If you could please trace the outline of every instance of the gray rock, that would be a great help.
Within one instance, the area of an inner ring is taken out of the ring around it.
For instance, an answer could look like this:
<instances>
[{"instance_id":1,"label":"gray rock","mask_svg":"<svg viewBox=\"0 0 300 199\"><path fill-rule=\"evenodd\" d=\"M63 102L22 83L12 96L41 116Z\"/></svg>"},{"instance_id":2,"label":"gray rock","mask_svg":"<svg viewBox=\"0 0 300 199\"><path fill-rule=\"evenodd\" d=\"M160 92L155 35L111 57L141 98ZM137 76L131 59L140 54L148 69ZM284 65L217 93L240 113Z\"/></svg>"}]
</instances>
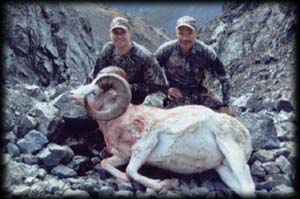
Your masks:
<instances>
[{"instance_id":1,"label":"gray rock","mask_svg":"<svg viewBox=\"0 0 300 199\"><path fill-rule=\"evenodd\" d=\"M276 158L282 155L282 156L287 157L289 157L290 153L291 153L287 148L282 146L282 147L278 149L273 149L269 151L273 151L271 152L273 153L275 158Z\"/></svg>"},{"instance_id":2,"label":"gray rock","mask_svg":"<svg viewBox=\"0 0 300 199\"><path fill-rule=\"evenodd\" d=\"M291 177L293 177L295 175L295 171L294 168L290 162L288 161L286 157L282 156L278 157L275 161L275 162L279 167L282 172L290 176Z\"/></svg>"},{"instance_id":3,"label":"gray rock","mask_svg":"<svg viewBox=\"0 0 300 199\"><path fill-rule=\"evenodd\" d=\"M74 155L74 153L71 148L70 148L66 146L61 146L53 143L49 143L51 144L48 144L47 148L45 148L38 153L37 156L43 163L46 167L52 167L56 166L61 163L66 163L70 162Z\"/></svg>"},{"instance_id":4,"label":"gray rock","mask_svg":"<svg viewBox=\"0 0 300 199\"><path fill-rule=\"evenodd\" d=\"M22 118L19 124L18 123L17 133L17 137L19 137L19 138L24 136L29 131L35 128L37 124L37 122L36 118L33 117L27 114L23 117Z\"/></svg>"},{"instance_id":5,"label":"gray rock","mask_svg":"<svg viewBox=\"0 0 300 199\"><path fill-rule=\"evenodd\" d=\"M71 103L67 96L68 92L64 92L53 100L53 103L56 108L59 109L60 113L60 115L64 118L78 118L86 116L87 114L86 110L82 107Z\"/></svg>"},{"instance_id":6,"label":"gray rock","mask_svg":"<svg viewBox=\"0 0 300 199\"><path fill-rule=\"evenodd\" d=\"M261 111L264 107L263 108L263 103L262 98L256 95L252 95L247 101L247 108L249 112L257 112Z\"/></svg>"},{"instance_id":7,"label":"gray rock","mask_svg":"<svg viewBox=\"0 0 300 199\"><path fill-rule=\"evenodd\" d=\"M237 98L232 102L232 106L238 109L241 109L238 111L242 112L246 111L248 106L248 104L247 106L249 100L250 100L253 95L252 93L247 93L241 96L242 97Z\"/></svg>"},{"instance_id":8,"label":"gray rock","mask_svg":"<svg viewBox=\"0 0 300 199\"><path fill-rule=\"evenodd\" d=\"M209 189L206 187L194 187L189 191L191 191L191 195L194 196L205 196L209 193Z\"/></svg>"},{"instance_id":9,"label":"gray rock","mask_svg":"<svg viewBox=\"0 0 300 199\"><path fill-rule=\"evenodd\" d=\"M47 87L44 92L44 93L46 96L47 100L51 100L55 98L57 94L57 92L56 87Z\"/></svg>"},{"instance_id":10,"label":"gray rock","mask_svg":"<svg viewBox=\"0 0 300 199\"><path fill-rule=\"evenodd\" d=\"M62 180L57 179L57 177L55 177L49 176L46 180L47 183L46 184L45 191L50 192L48 193L54 194L54 193L59 191L59 192L63 193L64 189L66 185Z\"/></svg>"},{"instance_id":11,"label":"gray rock","mask_svg":"<svg viewBox=\"0 0 300 199\"><path fill-rule=\"evenodd\" d=\"M118 183L117 181L118 187L119 192L120 190L133 191L133 187L132 187L131 183L120 181Z\"/></svg>"},{"instance_id":12,"label":"gray rock","mask_svg":"<svg viewBox=\"0 0 300 199\"><path fill-rule=\"evenodd\" d=\"M216 193L216 198L226 198L226 196L224 192L220 190L218 190L214 193Z\"/></svg>"},{"instance_id":13,"label":"gray rock","mask_svg":"<svg viewBox=\"0 0 300 199\"><path fill-rule=\"evenodd\" d=\"M280 111L280 112L276 114L277 113L274 113L274 117L273 118L275 122L275 123L290 122L295 123L296 119L295 121L295 114L294 112L290 112L290 113L284 111Z\"/></svg>"},{"instance_id":14,"label":"gray rock","mask_svg":"<svg viewBox=\"0 0 300 199\"><path fill-rule=\"evenodd\" d=\"M17 138L14 132L12 131L8 131L10 132L6 132L3 137L4 144L5 143L10 143L8 142L12 143L16 143Z\"/></svg>"},{"instance_id":15,"label":"gray rock","mask_svg":"<svg viewBox=\"0 0 300 199\"><path fill-rule=\"evenodd\" d=\"M180 183L178 179L174 178L171 179L171 184L174 189L176 190L180 189Z\"/></svg>"},{"instance_id":16,"label":"gray rock","mask_svg":"<svg viewBox=\"0 0 300 199\"><path fill-rule=\"evenodd\" d=\"M284 142L281 142L282 146L282 148L286 148L290 153L288 157L289 162L293 165L295 165L295 163L297 156L297 143L294 141L288 141Z\"/></svg>"},{"instance_id":17,"label":"gray rock","mask_svg":"<svg viewBox=\"0 0 300 199\"><path fill-rule=\"evenodd\" d=\"M161 197L162 197L168 194L169 191L166 189L164 188L158 192L158 196Z\"/></svg>"},{"instance_id":18,"label":"gray rock","mask_svg":"<svg viewBox=\"0 0 300 199\"><path fill-rule=\"evenodd\" d=\"M295 127L294 123L293 123L289 121L286 121L282 122L275 124L276 132L277 132L277 136L281 142L282 141L293 140L295 139Z\"/></svg>"},{"instance_id":19,"label":"gray rock","mask_svg":"<svg viewBox=\"0 0 300 199\"><path fill-rule=\"evenodd\" d=\"M263 108L269 111L273 111L275 102L271 99L267 98L266 98L262 100L262 104Z\"/></svg>"},{"instance_id":20,"label":"gray rock","mask_svg":"<svg viewBox=\"0 0 300 199\"><path fill-rule=\"evenodd\" d=\"M105 197L110 196L114 193L114 189L112 187L108 186L103 186L100 188L99 195L100 196L104 196Z\"/></svg>"},{"instance_id":21,"label":"gray rock","mask_svg":"<svg viewBox=\"0 0 300 199\"><path fill-rule=\"evenodd\" d=\"M201 187L205 187L206 188L210 191L214 191L215 190L215 186L214 185L211 181L207 180L206 180L202 182Z\"/></svg>"},{"instance_id":22,"label":"gray rock","mask_svg":"<svg viewBox=\"0 0 300 199\"><path fill-rule=\"evenodd\" d=\"M251 137L253 149L268 149L279 148L279 141L277 137L276 130L273 119L265 114L261 113L258 114L254 113L242 113L238 119L244 124L249 131L251 135Z\"/></svg>"},{"instance_id":23,"label":"gray rock","mask_svg":"<svg viewBox=\"0 0 300 199\"><path fill-rule=\"evenodd\" d=\"M83 184L85 181L86 180L82 177L78 177L74 178L71 177L66 179L69 183L74 184Z\"/></svg>"},{"instance_id":24,"label":"gray rock","mask_svg":"<svg viewBox=\"0 0 300 199\"><path fill-rule=\"evenodd\" d=\"M29 96L34 97L34 98L39 100L40 101L45 101L47 98L45 94L41 88L40 86L33 84L26 84L24 85L25 91Z\"/></svg>"},{"instance_id":25,"label":"gray rock","mask_svg":"<svg viewBox=\"0 0 300 199\"><path fill-rule=\"evenodd\" d=\"M22 184L26 177L36 177L38 174L38 169L39 169L37 165L27 165L23 163L19 163L14 161L10 161L6 168L7 168L7 172L5 174L5 181L7 184L8 185L17 185Z\"/></svg>"},{"instance_id":26,"label":"gray rock","mask_svg":"<svg viewBox=\"0 0 300 199\"><path fill-rule=\"evenodd\" d=\"M38 164L38 159L35 155L29 154L22 154L21 156L21 160L25 163L31 165Z\"/></svg>"},{"instance_id":27,"label":"gray rock","mask_svg":"<svg viewBox=\"0 0 300 199\"><path fill-rule=\"evenodd\" d=\"M4 111L4 117L3 130L6 132L11 131L14 127L15 125L14 114L10 111L6 109Z\"/></svg>"},{"instance_id":28,"label":"gray rock","mask_svg":"<svg viewBox=\"0 0 300 199\"><path fill-rule=\"evenodd\" d=\"M34 130L32 130L26 134L25 137L18 141L17 143L21 151L25 153L33 153L39 151L47 142L48 144L48 140L46 136L38 131Z\"/></svg>"},{"instance_id":29,"label":"gray rock","mask_svg":"<svg viewBox=\"0 0 300 199\"><path fill-rule=\"evenodd\" d=\"M256 190L255 193L257 197L265 197L269 196L269 194L267 190L265 189L259 189L261 190Z\"/></svg>"},{"instance_id":30,"label":"gray rock","mask_svg":"<svg viewBox=\"0 0 300 199\"><path fill-rule=\"evenodd\" d=\"M29 186L31 186L33 184L38 182L39 180L35 177L33 177L29 176L31 177L26 177L26 179L24 181L25 184Z\"/></svg>"},{"instance_id":31,"label":"gray rock","mask_svg":"<svg viewBox=\"0 0 300 199\"><path fill-rule=\"evenodd\" d=\"M295 189L292 187L288 186L284 184L280 184L282 185L278 185L272 188L270 192L273 196L274 193L274 196L285 196L285 197L294 195L295 193Z\"/></svg>"},{"instance_id":32,"label":"gray rock","mask_svg":"<svg viewBox=\"0 0 300 199\"><path fill-rule=\"evenodd\" d=\"M288 186L291 186L291 181L289 177L283 174L270 174L265 177L265 181L257 184L257 188L260 189L265 189L269 191L274 187L278 185L284 184Z\"/></svg>"},{"instance_id":33,"label":"gray rock","mask_svg":"<svg viewBox=\"0 0 300 199\"><path fill-rule=\"evenodd\" d=\"M180 189L183 195L190 196L192 196L191 193L190 189L187 183L183 181L181 181Z\"/></svg>"},{"instance_id":34,"label":"gray rock","mask_svg":"<svg viewBox=\"0 0 300 199\"><path fill-rule=\"evenodd\" d=\"M19 124L20 124L25 115L29 115L28 112L32 107L32 104L36 103L37 100L28 96L23 92L21 90L19 87L19 83L18 85L17 82L15 86L18 88L6 88L5 90L4 111L4 124L13 125L11 128L8 128L7 131L13 130L16 134L17 126ZM24 132L27 133L28 131ZM22 117L21 115L22 112Z\"/></svg>"},{"instance_id":35,"label":"gray rock","mask_svg":"<svg viewBox=\"0 0 300 199\"><path fill-rule=\"evenodd\" d=\"M166 198L178 198L182 197L182 194L178 192L174 191L167 191L167 193L165 195Z\"/></svg>"},{"instance_id":36,"label":"gray rock","mask_svg":"<svg viewBox=\"0 0 300 199\"><path fill-rule=\"evenodd\" d=\"M263 163L262 166L265 170L266 170L267 174L274 174L278 173L276 174L280 173L280 169L279 168L275 162L265 162L267 163Z\"/></svg>"},{"instance_id":37,"label":"gray rock","mask_svg":"<svg viewBox=\"0 0 300 199\"><path fill-rule=\"evenodd\" d=\"M222 191L226 189L228 187L222 182L223 181L219 182L218 181L214 183L215 189L217 191Z\"/></svg>"},{"instance_id":38,"label":"gray rock","mask_svg":"<svg viewBox=\"0 0 300 199\"><path fill-rule=\"evenodd\" d=\"M68 189L63 193L63 197L82 197L86 198L90 197L90 194L88 192L81 190L76 190Z\"/></svg>"},{"instance_id":39,"label":"gray rock","mask_svg":"<svg viewBox=\"0 0 300 199\"><path fill-rule=\"evenodd\" d=\"M86 191L90 193L98 192L96 190L98 186L97 185L99 184L97 180L93 178L87 178L83 184L81 184L79 188L82 190Z\"/></svg>"},{"instance_id":40,"label":"gray rock","mask_svg":"<svg viewBox=\"0 0 300 199\"><path fill-rule=\"evenodd\" d=\"M256 160L258 160L262 162L266 162L273 161L275 159L274 156L273 152L268 150L262 149L263 150L258 150L258 151L254 153L252 158Z\"/></svg>"},{"instance_id":41,"label":"gray rock","mask_svg":"<svg viewBox=\"0 0 300 199\"><path fill-rule=\"evenodd\" d=\"M61 118L59 114L59 110L50 103L40 102L34 105L30 111L29 114L37 118L38 122L37 130L41 132L46 135L47 135L48 138L53 134L58 127L61 122Z\"/></svg>"},{"instance_id":42,"label":"gray rock","mask_svg":"<svg viewBox=\"0 0 300 199\"><path fill-rule=\"evenodd\" d=\"M20 151L17 145L16 145L12 143L8 143L6 146L6 151L7 149L8 155L9 153L11 157L16 157L20 155Z\"/></svg>"},{"instance_id":43,"label":"gray rock","mask_svg":"<svg viewBox=\"0 0 300 199\"><path fill-rule=\"evenodd\" d=\"M266 174L266 172L262 166L262 163L260 161L256 160L251 166L250 169L251 167L251 174L259 177L264 177Z\"/></svg>"},{"instance_id":44,"label":"gray rock","mask_svg":"<svg viewBox=\"0 0 300 199\"><path fill-rule=\"evenodd\" d=\"M38 176L40 179L44 179L46 177L47 173L45 169L41 168L38 170Z\"/></svg>"},{"instance_id":45,"label":"gray rock","mask_svg":"<svg viewBox=\"0 0 300 199\"><path fill-rule=\"evenodd\" d=\"M77 173L72 169L64 165L59 165L55 167L51 170L51 173L61 178L70 177L78 176L77 175Z\"/></svg>"},{"instance_id":46,"label":"gray rock","mask_svg":"<svg viewBox=\"0 0 300 199\"><path fill-rule=\"evenodd\" d=\"M27 196L30 194L30 187L26 185L15 185L17 186L13 186L12 189L12 195L15 196L24 196L22 197Z\"/></svg>"},{"instance_id":47,"label":"gray rock","mask_svg":"<svg viewBox=\"0 0 300 199\"><path fill-rule=\"evenodd\" d=\"M34 183L34 184L30 186L30 188L32 195L43 195L45 194L46 182L42 182L40 181L36 183Z\"/></svg>"},{"instance_id":48,"label":"gray rock","mask_svg":"<svg viewBox=\"0 0 300 199\"><path fill-rule=\"evenodd\" d=\"M217 193L214 191L210 191L206 196L205 198L217 198Z\"/></svg>"},{"instance_id":49,"label":"gray rock","mask_svg":"<svg viewBox=\"0 0 300 199\"><path fill-rule=\"evenodd\" d=\"M156 197L157 195L157 191L156 193L153 189L147 188L146 189L146 190L144 194L145 197Z\"/></svg>"},{"instance_id":50,"label":"gray rock","mask_svg":"<svg viewBox=\"0 0 300 199\"><path fill-rule=\"evenodd\" d=\"M114 192L113 196L118 197L128 197L133 196L133 192L126 190L121 190Z\"/></svg>"}]
</instances>

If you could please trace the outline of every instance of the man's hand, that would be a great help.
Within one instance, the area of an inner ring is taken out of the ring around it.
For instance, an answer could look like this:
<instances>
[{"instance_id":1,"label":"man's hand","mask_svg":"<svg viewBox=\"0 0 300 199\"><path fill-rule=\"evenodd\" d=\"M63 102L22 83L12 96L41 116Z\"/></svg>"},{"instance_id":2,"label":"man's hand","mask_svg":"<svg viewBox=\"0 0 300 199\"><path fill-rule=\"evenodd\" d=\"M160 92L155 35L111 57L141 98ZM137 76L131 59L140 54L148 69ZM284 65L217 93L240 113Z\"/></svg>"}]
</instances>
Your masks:
<instances>
[{"instance_id":1,"label":"man's hand","mask_svg":"<svg viewBox=\"0 0 300 199\"><path fill-rule=\"evenodd\" d=\"M172 87L168 89L168 95L167 93L168 99L175 100L183 97L182 93L181 92L178 88L174 87Z\"/></svg>"},{"instance_id":2,"label":"man's hand","mask_svg":"<svg viewBox=\"0 0 300 199\"><path fill-rule=\"evenodd\" d=\"M218 112L226 113L228 115L234 117L236 117L236 115L232 108L230 107L232 106L227 105L229 106L224 106L218 109Z\"/></svg>"}]
</instances>

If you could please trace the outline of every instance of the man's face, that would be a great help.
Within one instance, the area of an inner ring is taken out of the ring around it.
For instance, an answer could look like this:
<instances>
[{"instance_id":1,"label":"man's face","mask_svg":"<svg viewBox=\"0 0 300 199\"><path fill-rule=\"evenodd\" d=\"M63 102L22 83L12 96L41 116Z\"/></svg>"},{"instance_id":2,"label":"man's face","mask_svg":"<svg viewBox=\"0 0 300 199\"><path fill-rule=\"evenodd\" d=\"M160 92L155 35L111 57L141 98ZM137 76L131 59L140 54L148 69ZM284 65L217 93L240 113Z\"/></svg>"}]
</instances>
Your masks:
<instances>
[{"instance_id":1,"label":"man's face","mask_svg":"<svg viewBox=\"0 0 300 199\"><path fill-rule=\"evenodd\" d=\"M110 39L111 37L112 42L116 48L124 48L131 44L131 32L121 28L116 28L112 30L111 29L110 35Z\"/></svg>"},{"instance_id":2,"label":"man's face","mask_svg":"<svg viewBox=\"0 0 300 199\"><path fill-rule=\"evenodd\" d=\"M195 42L197 35L197 31L190 28L183 26L180 27L176 29L176 35L182 52L188 52L192 47Z\"/></svg>"}]
</instances>

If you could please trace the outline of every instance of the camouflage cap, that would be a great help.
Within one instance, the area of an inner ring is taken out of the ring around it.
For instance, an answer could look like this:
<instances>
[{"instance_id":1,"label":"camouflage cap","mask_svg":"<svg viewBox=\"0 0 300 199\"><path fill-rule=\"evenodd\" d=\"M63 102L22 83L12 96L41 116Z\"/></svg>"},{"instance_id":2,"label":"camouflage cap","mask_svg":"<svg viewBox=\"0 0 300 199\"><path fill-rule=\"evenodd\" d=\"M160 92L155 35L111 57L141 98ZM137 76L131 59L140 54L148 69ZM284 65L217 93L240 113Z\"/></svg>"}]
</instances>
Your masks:
<instances>
[{"instance_id":1,"label":"camouflage cap","mask_svg":"<svg viewBox=\"0 0 300 199\"><path fill-rule=\"evenodd\" d=\"M130 25L129 20L123 17L116 17L112 19L110 26L110 31L116 28L121 28L127 31L131 30L131 26Z\"/></svg>"},{"instance_id":2,"label":"camouflage cap","mask_svg":"<svg viewBox=\"0 0 300 199\"><path fill-rule=\"evenodd\" d=\"M197 30L197 24L196 20L192 17L188 16L184 16L180 18L177 21L176 25L176 29L178 29L180 27L185 26L192 29L193 30Z\"/></svg>"}]
</instances>

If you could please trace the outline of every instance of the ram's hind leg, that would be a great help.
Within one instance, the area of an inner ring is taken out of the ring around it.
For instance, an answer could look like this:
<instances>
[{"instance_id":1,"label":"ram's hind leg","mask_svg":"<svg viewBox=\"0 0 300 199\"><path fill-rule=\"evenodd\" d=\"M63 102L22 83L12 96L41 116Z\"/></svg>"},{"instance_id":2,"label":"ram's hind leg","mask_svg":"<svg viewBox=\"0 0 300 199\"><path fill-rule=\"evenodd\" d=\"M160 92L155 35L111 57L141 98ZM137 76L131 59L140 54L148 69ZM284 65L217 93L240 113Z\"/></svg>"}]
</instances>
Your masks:
<instances>
[{"instance_id":1,"label":"ram's hind leg","mask_svg":"<svg viewBox=\"0 0 300 199\"><path fill-rule=\"evenodd\" d=\"M248 165L247 162L245 153L243 148L238 145L231 136L227 134L226 136L216 136L216 140L219 147L226 159L222 162L225 163L225 168L222 167L218 168L219 172L223 175L227 174L233 176L237 183L233 182L229 182L228 186L232 186L236 188L236 191L234 188L233 190L242 196L254 196L255 192L255 185L251 176L250 170ZM226 182L226 176L222 176L224 177L224 181ZM239 186L235 185L239 183Z\"/></svg>"},{"instance_id":2,"label":"ram's hind leg","mask_svg":"<svg viewBox=\"0 0 300 199\"><path fill-rule=\"evenodd\" d=\"M235 192L240 195L242 194L241 191L242 189L238 181L233 172L228 164L224 164L224 160L223 163L223 164L216 168L216 170L219 175L224 183Z\"/></svg>"}]
</instances>

